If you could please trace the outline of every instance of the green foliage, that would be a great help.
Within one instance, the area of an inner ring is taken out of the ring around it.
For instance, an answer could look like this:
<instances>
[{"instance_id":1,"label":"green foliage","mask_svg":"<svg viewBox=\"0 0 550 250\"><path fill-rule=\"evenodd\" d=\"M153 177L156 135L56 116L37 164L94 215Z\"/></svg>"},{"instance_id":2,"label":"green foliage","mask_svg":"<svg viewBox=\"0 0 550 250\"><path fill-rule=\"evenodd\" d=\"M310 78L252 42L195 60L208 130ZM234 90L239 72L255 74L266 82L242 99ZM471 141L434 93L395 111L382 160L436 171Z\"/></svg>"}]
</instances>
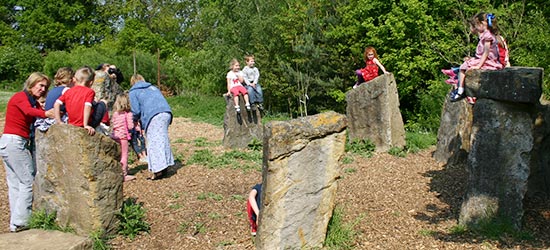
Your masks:
<instances>
[{"instance_id":1,"label":"green foliage","mask_svg":"<svg viewBox=\"0 0 550 250\"><path fill-rule=\"evenodd\" d=\"M167 98L175 117L186 117L196 121L204 122L219 126L223 125L223 118L225 110L225 102L222 96L202 95L190 93Z\"/></svg>"},{"instance_id":2,"label":"green foliage","mask_svg":"<svg viewBox=\"0 0 550 250\"><path fill-rule=\"evenodd\" d=\"M375 150L375 146L373 142L367 139L355 139L351 141L349 140L348 139L345 148L346 152L349 152L360 155L367 158L371 157L373 153Z\"/></svg>"},{"instance_id":3,"label":"green foliage","mask_svg":"<svg viewBox=\"0 0 550 250\"><path fill-rule=\"evenodd\" d=\"M393 147L389 149L388 153L391 155L399 157L406 157L407 153L406 149L404 148L397 147Z\"/></svg>"},{"instance_id":4,"label":"green foliage","mask_svg":"<svg viewBox=\"0 0 550 250\"><path fill-rule=\"evenodd\" d=\"M93 244L93 250L106 250L110 249L110 248L107 242L108 240L108 238L104 235L106 235L103 230L97 230L90 233L89 238L92 240Z\"/></svg>"},{"instance_id":5,"label":"green foliage","mask_svg":"<svg viewBox=\"0 0 550 250\"><path fill-rule=\"evenodd\" d=\"M47 230L61 230L61 227L57 224L56 219L57 213L56 211L49 213L44 209L40 210L32 213L29 222L29 226L30 228Z\"/></svg>"},{"instance_id":6,"label":"green foliage","mask_svg":"<svg viewBox=\"0 0 550 250\"><path fill-rule=\"evenodd\" d=\"M4 112L6 111L7 103L11 97L16 93L12 92L8 92L0 91L0 112Z\"/></svg>"},{"instance_id":7,"label":"green foliage","mask_svg":"<svg viewBox=\"0 0 550 250\"><path fill-rule=\"evenodd\" d=\"M28 45L20 45L16 46L0 46L0 90L22 91L24 82L32 72L41 71L43 64L43 59L38 50Z\"/></svg>"},{"instance_id":8,"label":"green foliage","mask_svg":"<svg viewBox=\"0 0 550 250\"><path fill-rule=\"evenodd\" d=\"M407 131L406 134L406 146L407 152L411 153L415 153L423 149L425 149L437 143L437 134L436 134L432 132L415 132Z\"/></svg>"},{"instance_id":9,"label":"green foliage","mask_svg":"<svg viewBox=\"0 0 550 250\"><path fill-rule=\"evenodd\" d=\"M343 219L343 213L342 209L337 207L334 211L328 225L327 232L324 244L329 249L353 249L354 239L356 233L353 229L354 225L359 222L361 218L358 218L356 222L352 224L344 224Z\"/></svg>"},{"instance_id":10,"label":"green foliage","mask_svg":"<svg viewBox=\"0 0 550 250\"><path fill-rule=\"evenodd\" d=\"M462 235L466 233L467 231L467 230L466 226L458 224L452 227L451 226L450 233L453 235Z\"/></svg>"},{"instance_id":11,"label":"green foliage","mask_svg":"<svg viewBox=\"0 0 550 250\"><path fill-rule=\"evenodd\" d=\"M196 150L187 161L187 164L193 164L204 165L209 168L218 168L231 167L237 169L247 170L252 169L261 170L262 152L258 151L252 151L248 150L244 151L234 150L225 152L221 155L217 156L213 154L211 150L208 149Z\"/></svg>"},{"instance_id":12,"label":"green foliage","mask_svg":"<svg viewBox=\"0 0 550 250\"><path fill-rule=\"evenodd\" d=\"M117 213L117 217L118 217L120 221L119 228L119 234L126 236L132 240L141 232L149 232L150 226L145 220L145 209L142 207L143 203L136 203L136 198L127 198L124 202L121 211Z\"/></svg>"},{"instance_id":13,"label":"green foliage","mask_svg":"<svg viewBox=\"0 0 550 250\"><path fill-rule=\"evenodd\" d=\"M504 218L496 218L492 219L481 219L476 226L467 228L477 234L484 236L490 239L500 239L504 237L511 237L518 240L526 240L533 239L532 234L526 231L518 230L515 229L510 219Z\"/></svg>"},{"instance_id":14,"label":"green foliage","mask_svg":"<svg viewBox=\"0 0 550 250\"><path fill-rule=\"evenodd\" d=\"M206 193L202 193L196 198L200 200L212 199L216 201L220 201L223 200L223 195L210 192Z\"/></svg>"}]
</instances>

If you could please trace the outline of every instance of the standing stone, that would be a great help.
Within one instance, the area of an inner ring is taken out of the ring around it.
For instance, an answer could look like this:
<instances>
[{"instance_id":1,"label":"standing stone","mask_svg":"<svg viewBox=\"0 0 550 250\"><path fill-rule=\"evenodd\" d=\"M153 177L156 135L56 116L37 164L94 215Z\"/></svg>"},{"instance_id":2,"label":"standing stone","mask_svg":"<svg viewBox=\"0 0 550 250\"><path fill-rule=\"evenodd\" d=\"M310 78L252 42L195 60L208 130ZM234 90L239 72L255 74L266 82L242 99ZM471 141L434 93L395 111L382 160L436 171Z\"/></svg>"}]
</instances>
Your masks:
<instances>
[{"instance_id":1,"label":"standing stone","mask_svg":"<svg viewBox=\"0 0 550 250\"><path fill-rule=\"evenodd\" d=\"M100 134L89 136L85 129L65 124L61 125L55 124L46 133L36 132L36 162L38 171L35 183L35 195L34 200L35 210L45 209L48 213L57 212L57 221L60 226L68 226L74 229L78 235L86 236L97 230L103 230L107 233L112 233L117 229L118 221L115 215L121 208L123 197L123 183L121 166L119 162L120 154L119 145L110 138Z\"/></svg>"},{"instance_id":2,"label":"standing stone","mask_svg":"<svg viewBox=\"0 0 550 250\"><path fill-rule=\"evenodd\" d=\"M247 111L243 97L239 97L241 113L239 114L235 111L234 102L232 97L226 97L226 111L224 117L224 131L223 146L229 148L246 148L250 144L255 141L261 142L263 134L263 128L261 118L261 113L253 104L251 111Z\"/></svg>"},{"instance_id":3,"label":"standing stone","mask_svg":"<svg viewBox=\"0 0 550 250\"><path fill-rule=\"evenodd\" d=\"M377 151L386 151L393 147L404 147L406 144L404 126L399 107L399 98L395 80L393 74L386 74L376 78L369 82L361 84L355 89L348 91L346 95L347 105L346 109L349 125L349 136L350 140L361 139L361 140L368 139L374 143Z\"/></svg>"},{"instance_id":4,"label":"standing stone","mask_svg":"<svg viewBox=\"0 0 550 250\"><path fill-rule=\"evenodd\" d=\"M337 187L337 181L340 177L339 159L343 156L345 150L346 130L346 117L331 111L313 116L296 119L289 121L276 121L268 123L265 127L262 200L258 232L256 239L256 249L309 249L320 248L325 240L328 223L334 209Z\"/></svg>"},{"instance_id":5,"label":"standing stone","mask_svg":"<svg viewBox=\"0 0 550 250\"><path fill-rule=\"evenodd\" d=\"M472 108L473 106L465 102L451 102L448 95L443 106L437 137L437 142L436 149L433 154L434 159L440 162L451 165L465 165L470 150L470 146L472 123Z\"/></svg>"},{"instance_id":6,"label":"standing stone","mask_svg":"<svg viewBox=\"0 0 550 250\"><path fill-rule=\"evenodd\" d=\"M467 225L475 225L484 220L503 219L500 221L510 221L516 229L520 229L523 212L523 199L527 189L527 183L529 175L530 157L533 146L533 121L531 116L534 106L522 104L513 104L486 99L479 99L474 107L474 120L472 134L474 138L467 166L469 174L467 192L461 208L459 223Z\"/></svg>"},{"instance_id":7,"label":"standing stone","mask_svg":"<svg viewBox=\"0 0 550 250\"><path fill-rule=\"evenodd\" d=\"M475 226L485 221L511 222L516 229L520 229L523 213L523 200L528 188L529 177L532 164L537 163L531 159L536 157L535 136L540 137L537 133L537 121L542 119L538 105L542 89L542 68L509 68L499 71L483 71L475 70L467 72L465 82L467 94L479 98L473 108L473 121L471 133L472 143L467 159L468 181L468 187L461 208L459 223L464 225Z\"/></svg>"}]
</instances>

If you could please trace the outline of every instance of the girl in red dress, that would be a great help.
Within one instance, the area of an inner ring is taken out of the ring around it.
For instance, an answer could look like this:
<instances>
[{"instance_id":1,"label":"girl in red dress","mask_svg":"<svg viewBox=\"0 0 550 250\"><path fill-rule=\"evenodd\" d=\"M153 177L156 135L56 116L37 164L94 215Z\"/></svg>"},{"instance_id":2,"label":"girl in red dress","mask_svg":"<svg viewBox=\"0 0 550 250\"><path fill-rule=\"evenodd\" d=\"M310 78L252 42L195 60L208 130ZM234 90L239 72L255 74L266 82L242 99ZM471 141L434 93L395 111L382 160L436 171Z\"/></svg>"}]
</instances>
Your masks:
<instances>
[{"instance_id":1,"label":"girl in red dress","mask_svg":"<svg viewBox=\"0 0 550 250\"><path fill-rule=\"evenodd\" d=\"M360 69L356 70L356 74L358 78L358 80L352 88L355 88L364 82L368 82L378 76L378 68L380 68L385 74L389 74L379 60L375 48L369 46L365 50L364 55L364 59L367 67Z\"/></svg>"}]
</instances>

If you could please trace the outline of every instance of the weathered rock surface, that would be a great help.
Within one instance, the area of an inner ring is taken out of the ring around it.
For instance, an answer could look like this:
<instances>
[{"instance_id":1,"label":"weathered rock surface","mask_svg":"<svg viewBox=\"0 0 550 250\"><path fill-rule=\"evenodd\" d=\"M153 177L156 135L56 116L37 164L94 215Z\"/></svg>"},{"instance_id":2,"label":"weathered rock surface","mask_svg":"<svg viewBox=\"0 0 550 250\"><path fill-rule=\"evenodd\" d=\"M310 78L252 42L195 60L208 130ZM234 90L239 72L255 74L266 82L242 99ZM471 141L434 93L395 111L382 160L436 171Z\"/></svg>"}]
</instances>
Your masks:
<instances>
[{"instance_id":1,"label":"weathered rock surface","mask_svg":"<svg viewBox=\"0 0 550 250\"><path fill-rule=\"evenodd\" d=\"M482 221L495 220L511 222L516 228L520 229L523 212L523 200L528 190L529 175L534 163L534 158L543 159L536 154L536 141L535 136L537 115L541 110L538 105L541 93L542 68L525 68L513 67L497 71L472 70L467 72L465 82L467 95L477 97L476 104L469 108L465 101L451 103L449 98L446 99L438 133L438 144L434 157L438 160L452 165L459 164L465 165L469 173L468 184L458 223L475 227ZM537 138L544 137L544 129L538 129Z\"/></svg>"},{"instance_id":2,"label":"weathered rock surface","mask_svg":"<svg viewBox=\"0 0 550 250\"><path fill-rule=\"evenodd\" d=\"M122 170L119 162L120 152L119 145L108 137L100 134L89 136L85 129L69 125L61 125L55 124L46 133L36 132L36 159L38 171L35 182L34 202L35 210L44 209L48 212L56 211L59 225L64 226L69 226L75 230L78 235L87 235L96 230L103 230L108 233L114 232L119 223L115 215L121 208L123 196L122 187L123 189Z\"/></svg>"},{"instance_id":3,"label":"weathered rock surface","mask_svg":"<svg viewBox=\"0 0 550 250\"><path fill-rule=\"evenodd\" d=\"M523 199L526 192L530 165L530 157L533 147L533 123L532 114L535 109L534 105L501 102L488 99L479 99L473 108L474 120L472 132L473 142L468 158L467 166L469 175L468 186L459 219L460 224L477 225L481 220L501 218L511 222L519 230L523 214Z\"/></svg>"},{"instance_id":4,"label":"weathered rock surface","mask_svg":"<svg viewBox=\"0 0 550 250\"><path fill-rule=\"evenodd\" d=\"M69 233L65 233L58 231L49 231L34 229L31 230L15 233L0 234L0 249L7 249L30 250L89 250L93 249L93 244L92 240L86 237L76 235Z\"/></svg>"},{"instance_id":5,"label":"weathered rock surface","mask_svg":"<svg viewBox=\"0 0 550 250\"><path fill-rule=\"evenodd\" d=\"M379 76L368 83L364 83L346 93L347 106L346 111L348 119L349 127L348 131L350 140L361 139L368 139L374 143L377 151L386 151L393 147L402 147L406 146L404 125L399 108L399 98L395 80L393 74Z\"/></svg>"},{"instance_id":6,"label":"weathered rock surface","mask_svg":"<svg viewBox=\"0 0 550 250\"><path fill-rule=\"evenodd\" d=\"M262 200L258 233L256 240L256 249L313 249L322 246L326 235L327 226L335 205L335 198L340 171L339 160L344 153L346 137L346 120L345 116L333 112L329 112L284 122L280 121L269 122L265 127L263 179Z\"/></svg>"},{"instance_id":7,"label":"weathered rock surface","mask_svg":"<svg viewBox=\"0 0 550 250\"><path fill-rule=\"evenodd\" d=\"M253 105L251 111L247 111L243 97L239 97L240 107L240 115L235 110L233 98L226 97L226 111L224 117L224 131L223 146L229 148L246 148L251 143L255 141L261 142L263 137L263 127L261 119L261 112Z\"/></svg>"}]
</instances>

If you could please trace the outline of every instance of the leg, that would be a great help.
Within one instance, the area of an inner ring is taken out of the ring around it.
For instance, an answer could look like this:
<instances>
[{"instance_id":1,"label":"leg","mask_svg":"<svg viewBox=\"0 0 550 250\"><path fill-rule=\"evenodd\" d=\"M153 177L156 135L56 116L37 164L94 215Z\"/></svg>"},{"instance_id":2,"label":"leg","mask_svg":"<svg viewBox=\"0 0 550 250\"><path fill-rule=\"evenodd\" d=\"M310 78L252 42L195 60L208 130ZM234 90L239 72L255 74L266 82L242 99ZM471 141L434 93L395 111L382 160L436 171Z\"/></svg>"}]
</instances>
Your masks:
<instances>
[{"instance_id":1,"label":"leg","mask_svg":"<svg viewBox=\"0 0 550 250\"><path fill-rule=\"evenodd\" d=\"M255 99L257 103L263 103L263 92L262 87L258 84L256 84L256 88L254 89L255 95Z\"/></svg>"},{"instance_id":2,"label":"leg","mask_svg":"<svg viewBox=\"0 0 550 250\"><path fill-rule=\"evenodd\" d=\"M174 158L171 150L169 137L168 136L168 127L170 123L171 117L171 113L160 113L153 117L146 132L147 138L146 146L148 155L148 166L150 171L154 173L160 173L166 169L170 166L174 165Z\"/></svg>"},{"instance_id":3,"label":"leg","mask_svg":"<svg viewBox=\"0 0 550 250\"><path fill-rule=\"evenodd\" d=\"M121 148L121 160L123 175L124 181L130 181L135 179L135 177L131 175L128 175L128 159L129 141L127 140L120 140Z\"/></svg>"},{"instance_id":4,"label":"leg","mask_svg":"<svg viewBox=\"0 0 550 250\"><path fill-rule=\"evenodd\" d=\"M256 102L256 98L255 94L254 89L251 85L247 85L246 88L246 89L249 94L249 99L251 103L255 103Z\"/></svg>"},{"instance_id":5,"label":"leg","mask_svg":"<svg viewBox=\"0 0 550 250\"><path fill-rule=\"evenodd\" d=\"M104 117L107 112L107 107L104 101L99 101L101 102L94 102L92 105L93 111L91 116L90 125L89 123L90 126L95 128L96 127L100 124Z\"/></svg>"},{"instance_id":6,"label":"leg","mask_svg":"<svg viewBox=\"0 0 550 250\"><path fill-rule=\"evenodd\" d=\"M249 201L247 201L247 211L249 222L251 229L252 235L256 235L255 234L257 231L256 217L254 212L251 206Z\"/></svg>"}]
</instances>

